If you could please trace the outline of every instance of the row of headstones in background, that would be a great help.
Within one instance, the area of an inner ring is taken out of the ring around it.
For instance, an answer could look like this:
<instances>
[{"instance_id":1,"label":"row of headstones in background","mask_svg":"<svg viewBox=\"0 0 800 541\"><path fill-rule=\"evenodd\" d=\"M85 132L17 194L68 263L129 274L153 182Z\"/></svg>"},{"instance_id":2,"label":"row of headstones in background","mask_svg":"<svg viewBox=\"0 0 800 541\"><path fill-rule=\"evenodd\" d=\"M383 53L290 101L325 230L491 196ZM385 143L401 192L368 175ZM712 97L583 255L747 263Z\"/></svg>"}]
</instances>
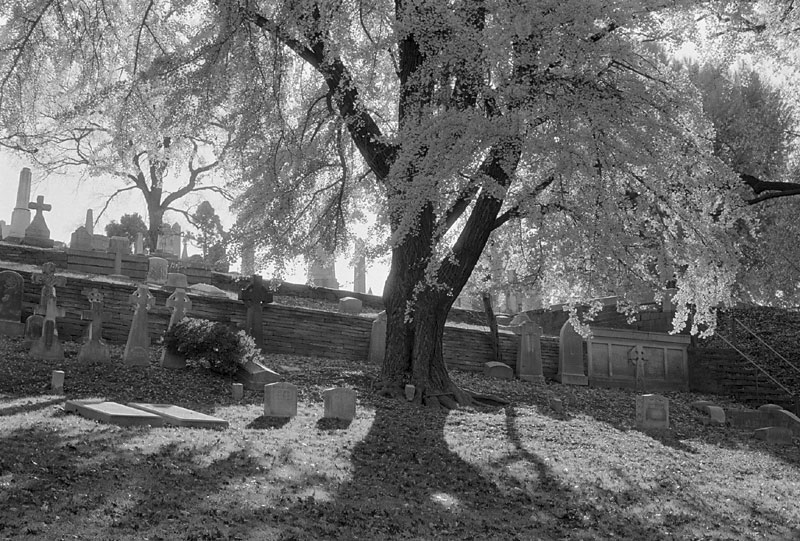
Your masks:
<instances>
[{"instance_id":1,"label":"row of headstones in background","mask_svg":"<svg viewBox=\"0 0 800 541\"><path fill-rule=\"evenodd\" d=\"M293 417L297 415L297 386L287 382L277 382L264 386L264 415L268 417ZM354 419L356 412L356 393L350 388L339 387L324 390L322 394L324 405L324 418L331 418L349 421Z\"/></svg>"}]
</instances>

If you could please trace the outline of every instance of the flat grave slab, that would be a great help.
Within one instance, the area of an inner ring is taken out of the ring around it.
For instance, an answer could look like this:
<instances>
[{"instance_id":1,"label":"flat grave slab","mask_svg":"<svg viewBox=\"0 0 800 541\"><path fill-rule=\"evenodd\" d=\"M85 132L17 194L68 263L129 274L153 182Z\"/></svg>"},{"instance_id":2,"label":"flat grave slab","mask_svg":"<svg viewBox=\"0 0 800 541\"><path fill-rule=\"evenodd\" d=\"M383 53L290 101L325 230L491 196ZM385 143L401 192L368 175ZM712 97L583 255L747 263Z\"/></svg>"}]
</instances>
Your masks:
<instances>
[{"instance_id":1,"label":"flat grave slab","mask_svg":"<svg viewBox=\"0 0 800 541\"><path fill-rule=\"evenodd\" d=\"M134 426L147 425L157 427L163 426L165 420L160 416L114 402L98 400L67 400L65 404L65 411L77 413L84 417L121 426Z\"/></svg>"},{"instance_id":2,"label":"flat grave slab","mask_svg":"<svg viewBox=\"0 0 800 541\"><path fill-rule=\"evenodd\" d=\"M178 406L166 404L129 403L129 407L156 415L162 418L166 424L176 426L202 428L227 428L230 423L226 420L208 415L192 410Z\"/></svg>"}]
</instances>

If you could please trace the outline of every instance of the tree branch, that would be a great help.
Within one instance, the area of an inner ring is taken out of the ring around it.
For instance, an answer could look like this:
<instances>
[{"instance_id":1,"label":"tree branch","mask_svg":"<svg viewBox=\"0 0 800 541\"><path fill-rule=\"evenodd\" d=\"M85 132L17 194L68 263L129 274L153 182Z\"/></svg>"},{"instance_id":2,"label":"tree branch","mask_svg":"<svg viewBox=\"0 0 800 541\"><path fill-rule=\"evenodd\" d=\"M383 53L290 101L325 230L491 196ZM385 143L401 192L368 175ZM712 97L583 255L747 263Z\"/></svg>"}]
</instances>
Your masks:
<instances>
[{"instance_id":1,"label":"tree branch","mask_svg":"<svg viewBox=\"0 0 800 541\"><path fill-rule=\"evenodd\" d=\"M130 186L116 190L112 195L108 197L103 208L100 212L95 220L96 223L100 218L107 209L112 200L118 195L123 192L139 188L136 184L132 186Z\"/></svg>"},{"instance_id":2,"label":"tree branch","mask_svg":"<svg viewBox=\"0 0 800 541\"><path fill-rule=\"evenodd\" d=\"M520 204L519 204L513 206L497 217L492 227L493 231L505 224L509 219L521 216L520 209ZM523 200L536 197L554 182L555 178L554 176L550 176L531 190Z\"/></svg>"},{"instance_id":3,"label":"tree branch","mask_svg":"<svg viewBox=\"0 0 800 541\"><path fill-rule=\"evenodd\" d=\"M770 199L800 195L800 183L792 182L784 182L764 181L754 176L744 173L740 175L740 179L751 188L756 197L746 200L747 205L754 205Z\"/></svg>"}]
</instances>

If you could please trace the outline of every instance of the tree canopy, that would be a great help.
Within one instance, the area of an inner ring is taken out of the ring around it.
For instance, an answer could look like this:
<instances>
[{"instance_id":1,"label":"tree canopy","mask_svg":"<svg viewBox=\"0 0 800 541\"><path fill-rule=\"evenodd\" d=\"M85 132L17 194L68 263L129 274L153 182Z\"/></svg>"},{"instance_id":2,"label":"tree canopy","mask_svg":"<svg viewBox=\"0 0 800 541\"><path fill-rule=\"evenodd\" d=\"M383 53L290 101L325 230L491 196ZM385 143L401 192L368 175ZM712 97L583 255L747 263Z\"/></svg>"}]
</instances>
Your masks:
<instances>
[{"instance_id":1,"label":"tree canopy","mask_svg":"<svg viewBox=\"0 0 800 541\"><path fill-rule=\"evenodd\" d=\"M158 144L166 133L194 136L209 119L223 119L240 214L238 236L254 243L268 242L279 257L319 245L330 248L346 237L347 218L367 206L379 216L393 260L384 295L388 321L384 390L396 394L408 380L417 386L416 400L447 407L470 399L449 380L441 355L441 336L447 312L469 278L493 233L524 219L543 257L564 276L577 271L624 295L645 287L663 293L667 264L678 288L676 322L680 327L693 309L692 329L713 328L715 307L729 302L740 254L727 232L734 227L750 228L739 196L740 176L714 151L714 126L704 113L699 93L686 74L669 68L650 43L682 39L704 20L757 32L758 7L749 2L633 1L610 4L598 1L437 0L264 2L253 0L102 0L89 4L72 0L12 0L0 8L4 36L0 45L0 106L5 146L26 148L37 117L50 115L54 103L91 104L83 118L110 100L125 127L131 108L153 106L153 117L173 129L145 134ZM781 24L796 15L774 10L766 14Z\"/></svg>"}]
</instances>

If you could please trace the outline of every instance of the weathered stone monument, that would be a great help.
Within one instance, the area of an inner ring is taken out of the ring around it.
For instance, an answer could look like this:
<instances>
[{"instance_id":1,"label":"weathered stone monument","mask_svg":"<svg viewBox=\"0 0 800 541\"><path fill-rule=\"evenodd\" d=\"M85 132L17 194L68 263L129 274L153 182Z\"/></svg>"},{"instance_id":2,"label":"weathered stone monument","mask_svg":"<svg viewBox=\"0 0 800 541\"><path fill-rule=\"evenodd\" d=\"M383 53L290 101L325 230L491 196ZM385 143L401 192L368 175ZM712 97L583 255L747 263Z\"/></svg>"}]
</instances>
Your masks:
<instances>
[{"instance_id":1,"label":"weathered stone monument","mask_svg":"<svg viewBox=\"0 0 800 541\"><path fill-rule=\"evenodd\" d=\"M10 225L6 224L5 220L0 220L0 240L2 240L8 236L9 235Z\"/></svg>"},{"instance_id":2,"label":"weathered stone monument","mask_svg":"<svg viewBox=\"0 0 800 541\"><path fill-rule=\"evenodd\" d=\"M251 277L250 283L241 290L238 298L243 301L247 310L246 314L246 325L245 329L248 334L253 337L258 347L263 349L263 323L262 316L263 304L273 302L273 296L263 283L262 276L255 274Z\"/></svg>"},{"instance_id":3,"label":"weathered stone monument","mask_svg":"<svg viewBox=\"0 0 800 541\"><path fill-rule=\"evenodd\" d=\"M134 366L145 366L149 365L149 351L150 341L148 331L148 309L155 307L155 298L149 291L146 285L139 285L136 290L130 297L130 301L133 305L134 309L134 314L123 356L123 360L127 365Z\"/></svg>"},{"instance_id":4,"label":"weathered stone monument","mask_svg":"<svg viewBox=\"0 0 800 541\"><path fill-rule=\"evenodd\" d=\"M483 372L485 376L493 378L510 380L513 379L513 369L503 362L492 361L484 363Z\"/></svg>"},{"instance_id":5,"label":"weathered stone monument","mask_svg":"<svg viewBox=\"0 0 800 541\"><path fill-rule=\"evenodd\" d=\"M135 255L144 255L144 241L142 233L138 232L135 240L134 247L135 245L134 252Z\"/></svg>"},{"instance_id":6,"label":"weathered stone monument","mask_svg":"<svg viewBox=\"0 0 800 541\"><path fill-rule=\"evenodd\" d=\"M22 244L47 248L52 248L54 243L50 236L50 231L46 224L43 213L45 211L50 211L52 206L44 203L44 197L40 195L35 202L30 202L27 206L31 209L36 210L36 213L28 226L25 230L24 238L22 240Z\"/></svg>"},{"instance_id":7,"label":"weathered stone monument","mask_svg":"<svg viewBox=\"0 0 800 541\"><path fill-rule=\"evenodd\" d=\"M297 387L291 383L285 382L277 382L264 386L264 415L270 417L293 417L297 415Z\"/></svg>"},{"instance_id":8,"label":"weathered stone monument","mask_svg":"<svg viewBox=\"0 0 800 541\"><path fill-rule=\"evenodd\" d=\"M146 280L147 283L156 284L166 284L168 275L169 263L166 259L159 257L149 257L148 260L149 265Z\"/></svg>"},{"instance_id":9,"label":"weathered stone monument","mask_svg":"<svg viewBox=\"0 0 800 541\"><path fill-rule=\"evenodd\" d=\"M118 236L113 236L109 241L108 252L115 254L114 271L109 277L121 280L129 280L130 278L122 273L122 255L130 253L130 245L128 237Z\"/></svg>"},{"instance_id":10,"label":"weathered stone monument","mask_svg":"<svg viewBox=\"0 0 800 541\"><path fill-rule=\"evenodd\" d=\"M354 282L353 291L357 293L366 293L366 257L363 253L356 256L354 264Z\"/></svg>"},{"instance_id":11,"label":"weathered stone monument","mask_svg":"<svg viewBox=\"0 0 800 541\"><path fill-rule=\"evenodd\" d=\"M85 224L77 228L72 234L70 242L70 248L76 250L90 251L93 250L93 239L94 235L93 230L94 228L93 213L92 209L87 209L86 213Z\"/></svg>"},{"instance_id":12,"label":"weathered stone monument","mask_svg":"<svg viewBox=\"0 0 800 541\"><path fill-rule=\"evenodd\" d=\"M81 315L81 318L90 320L87 339L81 348L77 357L79 361L86 362L108 362L110 359L110 352L108 346L102 339L102 325L105 314L103 312L103 301L104 295L96 288L82 290L82 294L86 296L90 303L90 310L84 310Z\"/></svg>"},{"instance_id":13,"label":"weathered stone monument","mask_svg":"<svg viewBox=\"0 0 800 541\"><path fill-rule=\"evenodd\" d=\"M385 311L381 311L377 316L372 325L370 337L368 362L371 364L382 365L385 357L387 324L387 315Z\"/></svg>"},{"instance_id":14,"label":"weathered stone monument","mask_svg":"<svg viewBox=\"0 0 800 541\"><path fill-rule=\"evenodd\" d=\"M30 210L28 206L30 201L31 187L31 170L26 167L20 171L18 188L15 206L12 212L11 224L8 228L8 235L4 234L3 240L7 242L20 243L25 236L25 232L30 222Z\"/></svg>"},{"instance_id":15,"label":"weathered stone monument","mask_svg":"<svg viewBox=\"0 0 800 541\"><path fill-rule=\"evenodd\" d=\"M33 282L43 284L40 302L44 304L43 314L40 306L36 308L38 315L43 316L41 336L32 345L29 353L34 359L47 360L63 360L64 356L62 347L58 338L58 333L56 327L56 318L63 317L65 313L63 309L57 306L56 287L65 285L66 281L64 277L54 275L56 268L54 263L48 262L42 265L42 274L34 274L32 278Z\"/></svg>"},{"instance_id":16,"label":"weathered stone monument","mask_svg":"<svg viewBox=\"0 0 800 541\"><path fill-rule=\"evenodd\" d=\"M332 388L324 390L322 394L324 403L324 418L331 418L349 421L354 419L356 411L356 396L354 390L347 388L340 387L338 388Z\"/></svg>"},{"instance_id":17,"label":"weathered stone monument","mask_svg":"<svg viewBox=\"0 0 800 541\"><path fill-rule=\"evenodd\" d=\"M562 327L560 333L559 356L559 366L557 375L557 379L563 384L582 385L588 385L588 378L584 372L583 351L583 338L577 333L569 319Z\"/></svg>"},{"instance_id":18,"label":"weathered stone monument","mask_svg":"<svg viewBox=\"0 0 800 541\"><path fill-rule=\"evenodd\" d=\"M333 255L328 253L321 247L317 247L316 253L315 257L311 263L309 269L309 283L317 287L323 287L333 289L338 289L339 285L335 273L335 260Z\"/></svg>"},{"instance_id":19,"label":"weathered stone monument","mask_svg":"<svg viewBox=\"0 0 800 541\"><path fill-rule=\"evenodd\" d=\"M636 397L636 427L640 429L669 429L669 399L663 396L655 394L645 394Z\"/></svg>"},{"instance_id":20,"label":"weathered stone monument","mask_svg":"<svg viewBox=\"0 0 800 541\"><path fill-rule=\"evenodd\" d=\"M183 288L176 288L166 301L166 306L172 310L171 316L168 326L168 330L181 321L185 316L187 311L192 309L192 302L186 295L186 290ZM162 355L160 363L162 367L178 369L185 368L186 364L186 360L182 355L171 352L166 348L163 348Z\"/></svg>"},{"instance_id":21,"label":"weathered stone monument","mask_svg":"<svg viewBox=\"0 0 800 541\"><path fill-rule=\"evenodd\" d=\"M24 290L24 279L20 274L13 271L0 271L0 335L13 336L22 336L24 333L25 325L21 321L21 315L22 301Z\"/></svg>"},{"instance_id":22,"label":"weathered stone monument","mask_svg":"<svg viewBox=\"0 0 800 541\"><path fill-rule=\"evenodd\" d=\"M541 347L541 343L542 327L536 324L524 313L520 313L512 319L510 329L519 336L519 344L517 356L517 376L522 380L540 384L544 384Z\"/></svg>"}]
</instances>

